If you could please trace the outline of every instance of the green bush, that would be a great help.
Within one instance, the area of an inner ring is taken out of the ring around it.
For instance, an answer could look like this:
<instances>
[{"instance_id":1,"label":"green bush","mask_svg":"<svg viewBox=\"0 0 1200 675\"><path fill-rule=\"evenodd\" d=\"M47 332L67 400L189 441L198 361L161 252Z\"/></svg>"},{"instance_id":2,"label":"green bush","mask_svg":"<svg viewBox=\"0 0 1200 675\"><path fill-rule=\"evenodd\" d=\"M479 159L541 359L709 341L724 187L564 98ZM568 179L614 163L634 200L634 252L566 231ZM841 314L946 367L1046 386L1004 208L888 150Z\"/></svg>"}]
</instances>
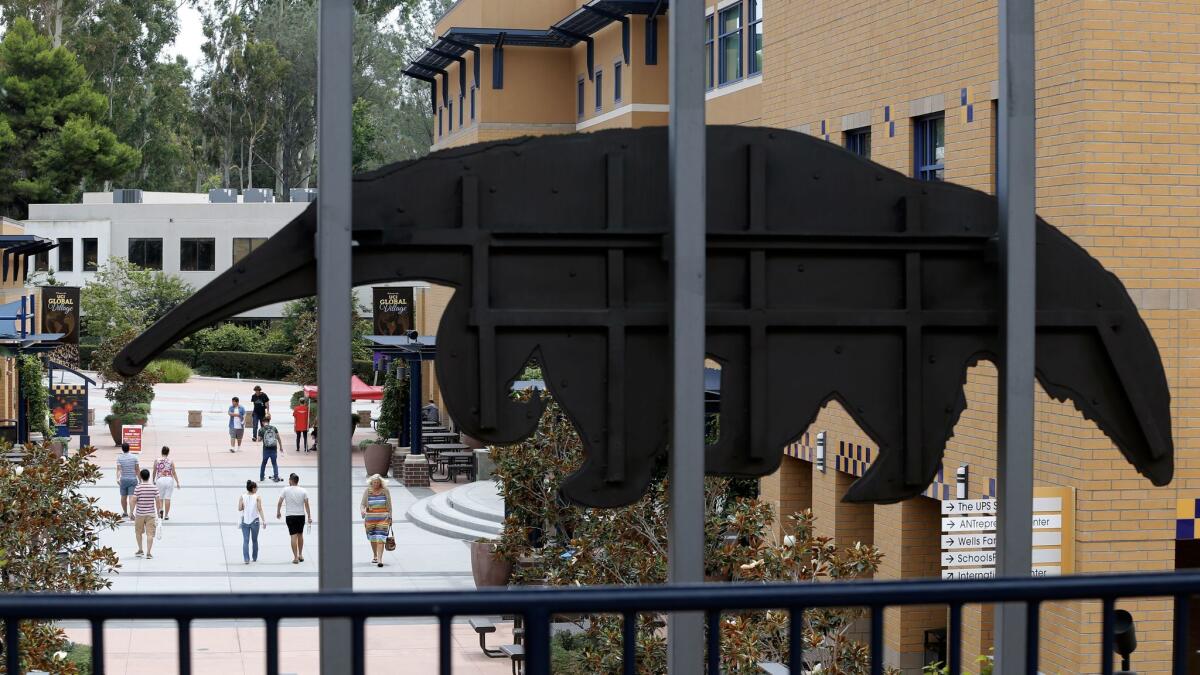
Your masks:
<instances>
[{"instance_id":1,"label":"green bush","mask_svg":"<svg viewBox=\"0 0 1200 675\"><path fill-rule=\"evenodd\" d=\"M177 361L190 367L195 364L195 353L192 349L176 348L165 350L158 358ZM95 346L84 346L82 343L79 347L81 369L90 370L98 370L98 364L92 364L92 358L95 350Z\"/></svg>"},{"instance_id":2,"label":"green bush","mask_svg":"<svg viewBox=\"0 0 1200 675\"><path fill-rule=\"evenodd\" d=\"M193 373L191 368L185 363L176 360L166 359L157 359L150 364L147 369L155 373L155 375L159 382L168 383L186 383Z\"/></svg>"},{"instance_id":3,"label":"green bush","mask_svg":"<svg viewBox=\"0 0 1200 675\"><path fill-rule=\"evenodd\" d=\"M289 373L285 363L289 355L233 351L213 351L197 354L196 367L204 375L233 378L239 376L243 378L283 381Z\"/></svg>"},{"instance_id":4,"label":"green bush","mask_svg":"<svg viewBox=\"0 0 1200 675\"><path fill-rule=\"evenodd\" d=\"M203 329L195 334L197 347L204 352L264 352L264 332L252 327L228 323L213 328Z\"/></svg>"}]
</instances>

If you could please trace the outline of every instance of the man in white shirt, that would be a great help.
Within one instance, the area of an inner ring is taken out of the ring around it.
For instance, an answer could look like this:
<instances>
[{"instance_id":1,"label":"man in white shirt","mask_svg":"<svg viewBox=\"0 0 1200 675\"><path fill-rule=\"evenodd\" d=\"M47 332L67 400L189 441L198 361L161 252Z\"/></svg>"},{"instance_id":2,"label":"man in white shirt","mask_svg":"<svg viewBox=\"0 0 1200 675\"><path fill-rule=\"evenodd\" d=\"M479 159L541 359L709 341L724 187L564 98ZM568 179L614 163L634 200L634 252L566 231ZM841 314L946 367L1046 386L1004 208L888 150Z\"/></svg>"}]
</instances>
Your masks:
<instances>
[{"instance_id":1,"label":"man in white shirt","mask_svg":"<svg viewBox=\"0 0 1200 675\"><path fill-rule=\"evenodd\" d=\"M286 522L290 536L294 565L303 562L304 529L306 515L308 525L313 522L308 496L305 490L298 485L299 477L295 472L289 475L289 485L282 492L277 504L277 520L286 515Z\"/></svg>"}]
</instances>

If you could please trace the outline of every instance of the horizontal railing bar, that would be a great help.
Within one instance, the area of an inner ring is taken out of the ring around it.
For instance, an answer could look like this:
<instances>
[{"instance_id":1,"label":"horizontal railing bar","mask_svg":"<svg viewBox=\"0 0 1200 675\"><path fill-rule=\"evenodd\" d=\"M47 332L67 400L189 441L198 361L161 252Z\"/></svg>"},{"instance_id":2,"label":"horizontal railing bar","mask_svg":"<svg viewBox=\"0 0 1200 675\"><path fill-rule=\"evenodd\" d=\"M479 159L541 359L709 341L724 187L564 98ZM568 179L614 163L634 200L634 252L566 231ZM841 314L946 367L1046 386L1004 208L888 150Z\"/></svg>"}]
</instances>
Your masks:
<instances>
[{"instance_id":1,"label":"horizontal railing bar","mask_svg":"<svg viewBox=\"0 0 1200 675\"><path fill-rule=\"evenodd\" d=\"M917 580L844 582L820 584L769 583L765 584L698 584L659 586L481 590L477 591L277 594L265 593L216 596L209 594L162 594L153 596L155 602L147 603L145 595L107 593L82 595L38 594L0 594L0 615L19 615L27 620L112 618L133 619L256 619L264 616L320 618L330 617L361 618L432 616L447 612L456 616L513 614L519 608L548 608L556 613L620 613L626 611L705 611L709 609L774 609L794 606L817 607L1012 602L1174 596L1184 593L1200 593L1200 573L1185 572L1113 576L1085 575L1033 580L1021 578L972 581Z\"/></svg>"}]
</instances>

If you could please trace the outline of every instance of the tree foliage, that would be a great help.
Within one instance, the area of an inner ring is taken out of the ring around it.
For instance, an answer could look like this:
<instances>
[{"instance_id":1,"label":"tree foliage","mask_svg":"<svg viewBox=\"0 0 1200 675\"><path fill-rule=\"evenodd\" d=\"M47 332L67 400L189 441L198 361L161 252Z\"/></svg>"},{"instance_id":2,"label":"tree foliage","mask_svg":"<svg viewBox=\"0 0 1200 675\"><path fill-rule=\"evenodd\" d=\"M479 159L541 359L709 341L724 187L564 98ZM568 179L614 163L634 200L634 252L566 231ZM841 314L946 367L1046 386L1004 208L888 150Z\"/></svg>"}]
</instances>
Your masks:
<instances>
[{"instance_id":1,"label":"tree foliage","mask_svg":"<svg viewBox=\"0 0 1200 675\"><path fill-rule=\"evenodd\" d=\"M86 71L66 47L52 47L49 38L38 34L30 20L17 19L5 34L0 46L0 213L23 218L29 202L72 201L85 180L107 180L134 169L141 162L138 152L124 143L103 123L105 98L93 90Z\"/></svg>"},{"instance_id":2,"label":"tree foliage","mask_svg":"<svg viewBox=\"0 0 1200 675\"><path fill-rule=\"evenodd\" d=\"M83 486L95 484L101 476L100 468L90 457L93 451L90 447L61 459L42 446L31 446L21 464L0 463L0 592L30 592L90 593L111 587L107 577L119 567L119 560L113 549L99 545L101 532L117 528L119 514L100 509L95 498L84 495ZM61 629L48 622L21 622L22 671L40 669L51 673L71 675L80 672L76 665L64 660L68 644Z\"/></svg>"},{"instance_id":3,"label":"tree foliage","mask_svg":"<svg viewBox=\"0 0 1200 675\"><path fill-rule=\"evenodd\" d=\"M644 497L629 506L612 509L587 509L565 503L557 494L564 478L583 463L582 444L570 420L548 396L537 431L524 442L494 448L495 475L508 512L496 554L514 564L514 583L557 586L658 584L667 582L667 520L670 487L661 470ZM816 535L812 511L789 515L782 538L775 534L773 509L768 503L735 495L729 480L709 477L705 484L705 569L710 578L741 582L815 582L869 577L878 567L883 556L874 547L857 543L839 547L830 538ZM786 611L725 612L720 624L722 673L757 674L759 661L788 662L789 617ZM808 610L803 614L807 660L827 673L869 673L868 650L848 635L851 626L863 613L852 609ZM574 669L566 673L621 672L622 636L621 617L587 615L576 620L583 632L575 642ZM637 624L638 673L660 673L666 670L665 618L660 614L642 613ZM519 396L527 400L535 394L522 392Z\"/></svg>"},{"instance_id":4,"label":"tree foliage","mask_svg":"<svg viewBox=\"0 0 1200 675\"><path fill-rule=\"evenodd\" d=\"M123 332L130 328L142 329L159 320L195 291L189 284L176 276L143 268L120 257L112 257L98 269L81 290L81 312L82 330L84 335L103 339L112 334Z\"/></svg>"}]
</instances>

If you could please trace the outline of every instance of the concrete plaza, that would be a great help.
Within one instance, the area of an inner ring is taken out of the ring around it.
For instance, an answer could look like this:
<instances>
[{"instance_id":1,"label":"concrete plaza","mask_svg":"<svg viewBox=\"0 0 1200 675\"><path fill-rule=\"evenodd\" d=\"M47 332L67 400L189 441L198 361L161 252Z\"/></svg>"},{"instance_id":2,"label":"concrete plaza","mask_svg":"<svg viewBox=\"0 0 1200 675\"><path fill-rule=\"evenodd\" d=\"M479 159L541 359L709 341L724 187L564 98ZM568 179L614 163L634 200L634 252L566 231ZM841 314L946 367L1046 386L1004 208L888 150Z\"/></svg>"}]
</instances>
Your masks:
<instances>
[{"instance_id":1,"label":"concrete plaza","mask_svg":"<svg viewBox=\"0 0 1200 675\"><path fill-rule=\"evenodd\" d=\"M296 453L287 402L295 387L277 383L259 383L272 399L283 443L278 465L282 477L296 471L309 494L316 523L306 535L304 562L293 565L286 525L274 515L283 484L267 481L259 486L269 523L259 534L259 561L244 565L237 503L247 479L258 481L262 447L246 434L241 451L229 453L226 409L235 394L246 408L254 382L195 377L188 384L158 385L151 418L145 431L142 467L151 468L163 445L169 446L183 487L175 492L170 518L153 549L153 559L138 558L132 524L127 522L101 538L119 554L122 568L111 578L113 592L145 594L180 592L220 593L317 591L318 538L323 527L349 527L353 532L354 590L362 591L473 590L468 549L464 542L428 532L408 522L405 514L414 501L454 485L409 489L391 482L397 550L384 555L385 568L373 565L357 507L367 479L358 450L347 458L348 443L326 446L322 452ZM261 621L197 622L193 627L193 672L225 675L265 672L264 635ZM173 672L177 656L175 626L158 622L113 621L106 624L106 673L129 674ZM435 672L438 645L434 620L372 621L367 628L368 672ZM319 459L336 454L354 464L350 494L354 521L340 524L321 523L317 511L321 491L316 469ZM316 621L298 620L281 624L281 672L314 674L317 670ZM121 512L114 472L118 450L103 423L91 428L96 463L105 471L100 483L85 490L105 509ZM454 627L455 673L509 672L508 661L484 657L465 619ZM101 389L91 393L98 423L108 411ZM91 640L84 625L66 624L72 639L86 644ZM193 430L186 427L187 410L203 410L203 427ZM502 623L490 642L509 641ZM374 437L372 430L357 431L355 440ZM354 404L355 411L371 406Z\"/></svg>"}]
</instances>

